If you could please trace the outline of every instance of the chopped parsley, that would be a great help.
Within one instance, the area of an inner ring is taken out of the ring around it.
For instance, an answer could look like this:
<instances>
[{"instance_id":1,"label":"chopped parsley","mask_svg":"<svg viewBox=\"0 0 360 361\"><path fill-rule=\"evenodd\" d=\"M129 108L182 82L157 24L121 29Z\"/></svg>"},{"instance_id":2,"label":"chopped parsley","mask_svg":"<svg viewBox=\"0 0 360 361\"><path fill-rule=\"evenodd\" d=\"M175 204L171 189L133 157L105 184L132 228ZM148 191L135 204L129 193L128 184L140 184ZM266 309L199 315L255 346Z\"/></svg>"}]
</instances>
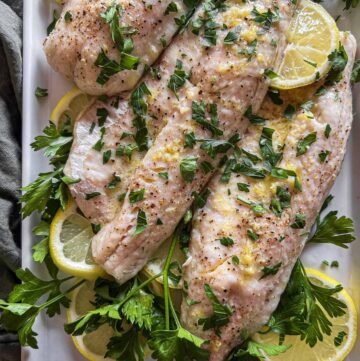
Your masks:
<instances>
[{"instance_id":1,"label":"chopped parsley","mask_svg":"<svg viewBox=\"0 0 360 361\"><path fill-rule=\"evenodd\" d=\"M245 183L237 183L238 190L240 191L247 192L247 194L250 190L249 189L250 185Z\"/></svg>"},{"instance_id":2,"label":"chopped parsley","mask_svg":"<svg viewBox=\"0 0 360 361\"><path fill-rule=\"evenodd\" d=\"M98 118L98 126L101 127L104 125L109 114L107 109L105 108L98 108L96 112L96 114Z\"/></svg>"},{"instance_id":3,"label":"chopped parsley","mask_svg":"<svg viewBox=\"0 0 360 361\"><path fill-rule=\"evenodd\" d=\"M227 45L231 45L235 44L239 37L239 31L237 30L233 31L229 31L225 37L224 40L224 44Z\"/></svg>"},{"instance_id":4,"label":"chopped parsley","mask_svg":"<svg viewBox=\"0 0 360 361\"><path fill-rule=\"evenodd\" d=\"M331 68L326 78L325 84L328 85L332 85L338 82L342 79L342 73L346 66L348 61L348 57L346 52L345 49L342 44L340 44L338 49L334 50L328 57L329 62L331 66Z\"/></svg>"},{"instance_id":5,"label":"chopped parsley","mask_svg":"<svg viewBox=\"0 0 360 361\"><path fill-rule=\"evenodd\" d=\"M131 191L129 194L129 200L131 204L133 204L143 200L144 198L145 193L145 189L140 189L142 190L135 191Z\"/></svg>"},{"instance_id":6,"label":"chopped parsley","mask_svg":"<svg viewBox=\"0 0 360 361\"><path fill-rule=\"evenodd\" d=\"M302 155L306 153L310 147L317 139L317 133L315 132L313 132L309 134L304 138L298 142L297 146L297 150L296 155L297 157Z\"/></svg>"},{"instance_id":7,"label":"chopped parsley","mask_svg":"<svg viewBox=\"0 0 360 361\"><path fill-rule=\"evenodd\" d=\"M106 151L103 154L103 164L109 163L108 162L110 159L112 154L112 150L110 149Z\"/></svg>"},{"instance_id":8,"label":"chopped parsley","mask_svg":"<svg viewBox=\"0 0 360 361\"><path fill-rule=\"evenodd\" d=\"M53 17L52 22L48 25L47 30L47 35L49 36L53 30L54 30L58 20L59 20L59 16L56 10L54 10L53 13Z\"/></svg>"},{"instance_id":9,"label":"chopped parsley","mask_svg":"<svg viewBox=\"0 0 360 361\"><path fill-rule=\"evenodd\" d=\"M264 70L264 74L270 79L272 80L280 76L272 70L274 69L272 69L268 68Z\"/></svg>"},{"instance_id":10,"label":"chopped parsley","mask_svg":"<svg viewBox=\"0 0 360 361\"><path fill-rule=\"evenodd\" d=\"M250 159L244 159L242 163L240 163L236 164L233 168L234 173L239 173L252 178L257 179L264 179L266 175L266 170L264 169L256 168L253 163Z\"/></svg>"},{"instance_id":11,"label":"chopped parsley","mask_svg":"<svg viewBox=\"0 0 360 361\"><path fill-rule=\"evenodd\" d=\"M168 88L172 90L178 100L179 100L177 92L185 83L188 78L189 80L189 74L186 73L183 69L183 65L182 61L178 59L176 62L176 66L174 72L171 76L167 86L168 86Z\"/></svg>"},{"instance_id":12,"label":"chopped parsley","mask_svg":"<svg viewBox=\"0 0 360 361\"><path fill-rule=\"evenodd\" d=\"M243 197L239 196L238 195L237 200L246 205L250 206L250 209L257 215L261 215L267 212L267 210L261 203L257 203L250 200L244 199Z\"/></svg>"},{"instance_id":13,"label":"chopped parsley","mask_svg":"<svg viewBox=\"0 0 360 361\"><path fill-rule=\"evenodd\" d=\"M109 59L104 50L102 49L95 62L95 66L100 68L101 71L96 81L100 84L103 85L109 80L111 76L124 70L130 70L137 69L141 59L131 54L134 46L130 35L136 34L136 30L130 27L124 27L120 26L120 22L122 7L118 4L113 3L105 12L101 14L101 18L109 25L113 42L120 54L120 62Z\"/></svg>"},{"instance_id":14,"label":"chopped parsley","mask_svg":"<svg viewBox=\"0 0 360 361\"><path fill-rule=\"evenodd\" d=\"M119 144L116 150L116 156L119 157L123 156L127 156L130 161L134 151L138 150L138 146L135 144L131 144L125 145Z\"/></svg>"},{"instance_id":15,"label":"chopped parsley","mask_svg":"<svg viewBox=\"0 0 360 361\"><path fill-rule=\"evenodd\" d=\"M185 138L184 147L187 148L193 148L196 143L197 140L196 140L194 132L190 132L185 134Z\"/></svg>"},{"instance_id":16,"label":"chopped parsley","mask_svg":"<svg viewBox=\"0 0 360 361\"><path fill-rule=\"evenodd\" d=\"M231 259L233 264L233 265L238 266L240 263L240 261L238 257L234 255L234 257L233 255Z\"/></svg>"},{"instance_id":17,"label":"chopped parsley","mask_svg":"<svg viewBox=\"0 0 360 361\"><path fill-rule=\"evenodd\" d=\"M72 22L73 18L71 12L67 11L64 16L64 19L66 23Z\"/></svg>"},{"instance_id":18,"label":"chopped parsley","mask_svg":"<svg viewBox=\"0 0 360 361\"><path fill-rule=\"evenodd\" d=\"M249 229L247 231L247 236L253 241L255 241L259 239L259 235L254 232L253 230Z\"/></svg>"},{"instance_id":19,"label":"chopped parsley","mask_svg":"<svg viewBox=\"0 0 360 361\"><path fill-rule=\"evenodd\" d=\"M121 177L115 174L113 175L113 179L108 183L107 188L110 189L115 189L117 185L121 182Z\"/></svg>"},{"instance_id":20,"label":"chopped parsley","mask_svg":"<svg viewBox=\"0 0 360 361\"><path fill-rule=\"evenodd\" d=\"M133 120L133 126L137 129L136 133L134 137L136 143L139 151L144 151L148 149L148 130L146 124L146 119L147 115L148 107L145 97L151 95L150 91L143 81L132 93L130 99L130 104L136 117Z\"/></svg>"},{"instance_id":21,"label":"chopped parsley","mask_svg":"<svg viewBox=\"0 0 360 361\"><path fill-rule=\"evenodd\" d=\"M223 131L217 128L218 123L217 110L216 104L209 104L210 122L206 117L206 107L204 102L192 101L192 119L205 128L211 132L213 136L219 136L223 135Z\"/></svg>"},{"instance_id":22,"label":"chopped parsley","mask_svg":"<svg viewBox=\"0 0 360 361\"><path fill-rule=\"evenodd\" d=\"M90 193L85 193L85 199L88 200L92 199L101 195L101 193L99 192L94 192Z\"/></svg>"},{"instance_id":23,"label":"chopped parsley","mask_svg":"<svg viewBox=\"0 0 360 361\"><path fill-rule=\"evenodd\" d=\"M167 7L164 13L164 15L167 15L171 13L171 12L176 13L178 12L177 4L176 3L172 1Z\"/></svg>"},{"instance_id":24,"label":"chopped parsley","mask_svg":"<svg viewBox=\"0 0 360 361\"><path fill-rule=\"evenodd\" d=\"M279 262L273 266L265 267L262 270L262 275L260 279L263 279L267 277L272 275L276 275L277 274L279 270L282 265L282 262Z\"/></svg>"},{"instance_id":25,"label":"chopped parsley","mask_svg":"<svg viewBox=\"0 0 360 361\"><path fill-rule=\"evenodd\" d=\"M137 217L137 225L134 232L133 236L135 236L141 234L146 228L147 224L147 220L145 212L143 210L139 209Z\"/></svg>"},{"instance_id":26,"label":"chopped parsley","mask_svg":"<svg viewBox=\"0 0 360 361\"><path fill-rule=\"evenodd\" d=\"M273 12L269 9L265 12L259 12L256 7L254 7L251 13L253 17L252 19L256 22L262 25L263 29L267 31L270 29L273 23L279 21L280 18L278 14Z\"/></svg>"},{"instance_id":27,"label":"chopped parsley","mask_svg":"<svg viewBox=\"0 0 360 361\"><path fill-rule=\"evenodd\" d=\"M329 124L327 124L324 131L324 134L326 138L329 138L332 128L331 127Z\"/></svg>"},{"instance_id":28,"label":"chopped parsley","mask_svg":"<svg viewBox=\"0 0 360 361\"><path fill-rule=\"evenodd\" d=\"M159 177L164 179L166 180L170 179L169 178L168 172L162 172L158 173L158 175Z\"/></svg>"},{"instance_id":29,"label":"chopped parsley","mask_svg":"<svg viewBox=\"0 0 360 361\"><path fill-rule=\"evenodd\" d=\"M214 170L215 169L212 165L212 164L206 161L202 161L200 164L200 166L202 170L205 174L207 174Z\"/></svg>"},{"instance_id":30,"label":"chopped parsley","mask_svg":"<svg viewBox=\"0 0 360 361\"><path fill-rule=\"evenodd\" d=\"M240 139L239 135L237 133L236 135L231 137L228 141L222 140L211 139L209 140L204 140L201 145L200 148L206 152L210 157L214 159L218 154L222 154L227 152L229 150L234 147L234 146Z\"/></svg>"},{"instance_id":31,"label":"chopped parsley","mask_svg":"<svg viewBox=\"0 0 360 361\"><path fill-rule=\"evenodd\" d=\"M326 160L328 156L331 152L328 150L322 150L319 154L319 158L321 163L324 163Z\"/></svg>"},{"instance_id":32,"label":"chopped parsley","mask_svg":"<svg viewBox=\"0 0 360 361\"><path fill-rule=\"evenodd\" d=\"M252 124L257 125L264 125L266 120L266 119L257 115L253 114L252 110L252 106L249 106L246 110L244 114L244 115Z\"/></svg>"},{"instance_id":33,"label":"chopped parsley","mask_svg":"<svg viewBox=\"0 0 360 361\"><path fill-rule=\"evenodd\" d=\"M306 223L306 219L305 214L301 213L297 213L295 216L295 220L290 226L291 228L296 229L303 229L305 227Z\"/></svg>"},{"instance_id":34,"label":"chopped parsley","mask_svg":"<svg viewBox=\"0 0 360 361\"><path fill-rule=\"evenodd\" d=\"M35 95L37 98L41 98L49 96L48 95L48 89L37 87L35 91Z\"/></svg>"},{"instance_id":35,"label":"chopped parsley","mask_svg":"<svg viewBox=\"0 0 360 361\"><path fill-rule=\"evenodd\" d=\"M192 192L192 198L193 196L195 201L194 201L196 206L199 208L203 208L205 205L209 196L211 193L209 189L205 189L204 191L199 194L197 191Z\"/></svg>"},{"instance_id":36,"label":"chopped parsley","mask_svg":"<svg viewBox=\"0 0 360 361\"><path fill-rule=\"evenodd\" d=\"M261 152L261 154L264 160L269 163L271 167L274 167L280 161L282 157L282 153L280 153L276 152L273 148L272 137L275 130L270 128L264 127L260 138L259 144Z\"/></svg>"},{"instance_id":37,"label":"chopped parsley","mask_svg":"<svg viewBox=\"0 0 360 361\"><path fill-rule=\"evenodd\" d=\"M180 164L180 172L183 179L186 183L191 183L194 179L197 168L197 157L189 157L182 159L182 160Z\"/></svg>"},{"instance_id":38,"label":"chopped parsley","mask_svg":"<svg viewBox=\"0 0 360 361\"><path fill-rule=\"evenodd\" d=\"M228 237L224 237L220 239L217 240L221 243L220 244L226 247L228 247L234 245L234 242L232 238Z\"/></svg>"}]
</instances>

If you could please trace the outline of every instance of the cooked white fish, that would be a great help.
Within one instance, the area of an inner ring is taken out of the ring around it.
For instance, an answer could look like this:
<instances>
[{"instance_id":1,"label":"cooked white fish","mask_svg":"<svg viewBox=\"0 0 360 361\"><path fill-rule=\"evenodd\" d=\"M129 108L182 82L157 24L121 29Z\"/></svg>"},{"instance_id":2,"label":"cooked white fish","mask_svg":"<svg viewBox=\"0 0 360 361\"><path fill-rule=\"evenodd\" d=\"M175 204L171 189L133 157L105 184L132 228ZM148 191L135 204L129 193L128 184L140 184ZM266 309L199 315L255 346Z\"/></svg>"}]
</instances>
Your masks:
<instances>
[{"instance_id":1,"label":"cooked white fish","mask_svg":"<svg viewBox=\"0 0 360 361\"><path fill-rule=\"evenodd\" d=\"M121 8L120 24L123 28L123 37L133 41L133 50L125 49L125 52L140 59L140 63L136 69L120 71L110 76L108 81L103 84L97 80L102 70L94 64L103 50L110 60L120 63L120 53L113 40L109 25L102 16L113 2L112 0L68 0L63 7L62 13L54 29L46 39L44 45L44 49L48 62L55 70L76 83L78 87L86 93L94 95L113 95L132 89L140 79L146 65L150 65L156 60L163 50L171 41L178 28L175 18L181 18L188 10L183 0L148 0L144 1L136 0L123 0L119 1ZM125 35L129 28L136 32L132 35ZM107 68L115 68L114 64Z\"/></svg>"},{"instance_id":2,"label":"cooked white fish","mask_svg":"<svg viewBox=\"0 0 360 361\"><path fill-rule=\"evenodd\" d=\"M195 193L201 191L213 172L208 170L217 167L220 159L232 145L228 140L244 131L250 121L242 116L246 110L249 118L253 118L250 106L253 112L258 109L266 93L269 81L264 73L267 69L276 68L285 45L285 34L295 6L288 0L259 0L249 3L235 1L215 2L207 1L202 9L198 11L192 24L165 54L163 60L173 69L191 74L181 87L176 88L176 94L171 95L172 105L166 109L167 115L161 118L166 123L132 177L124 204L113 220L102 228L93 241L93 254L97 262L120 282L130 279L144 266L148 259L165 239L171 235L184 213L193 201ZM163 81L159 80L159 86L150 89L152 96L157 97Z\"/></svg>"},{"instance_id":3,"label":"cooked white fish","mask_svg":"<svg viewBox=\"0 0 360 361\"><path fill-rule=\"evenodd\" d=\"M345 33L342 38L349 59L341 81L335 85L327 86L324 95L315 95L321 83L280 95L285 102L283 107L276 106L267 98L259 114L268 120L265 127L251 126L240 145L245 150L274 163L275 153L283 152L282 160L275 167L295 171L303 191L297 191L293 176L281 180L280 170L277 177L268 175L263 179L254 179L243 169L232 175L229 183L222 183L220 173L209 184L210 195L205 206L197 211L194 217L188 262L184 268L184 278L188 285L188 297L199 303L190 306L184 301L182 307L182 321L189 330L210 341L211 361L222 361L233 347L241 343L243 334L258 331L266 323L277 306L281 295L288 281L295 262L302 252L307 234L339 172L352 122L352 100L350 84L350 77L356 50L356 42L351 34ZM232 314L217 335L214 329L199 324L199 320L213 315L212 305L204 290L208 284L220 302L229 306ZM284 110L289 103L298 109L291 122L285 117Z\"/></svg>"},{"instance_id":4,"label":"cooked white fish","mask_svg":"<svg viewBox=\"0 0 360 361\"><path fill-rule=\"evenodd\" d=\"M136 167L145 154L136 150L137 145L132 138L131 134L136 134L137 130L134 124L134 114L128 98L122 99L112 98L107 102L97 101L75 122L73 132L74 140L69 157L64 170L65 174L74 179L79 179L79 182L69 186L71 193L77 204L87 218L94 224L104 224L109 222L114 218L116 211L122 204L121 196L127 192L128 186ZM173 107L172 93L167 84L175 68L164 59L157 68L162 80L154 79L149 75L143 79L153 94L148 100L148 112L153 116L147 125L149 142L155 137L166 123L167 110ZM105 152L110 152L109 160L104 164L104 156ZM103 116L105 120L103 125L99 127L99 121ZM169 53L167 59L171 58Z\"/></svg>"}]
</instances>

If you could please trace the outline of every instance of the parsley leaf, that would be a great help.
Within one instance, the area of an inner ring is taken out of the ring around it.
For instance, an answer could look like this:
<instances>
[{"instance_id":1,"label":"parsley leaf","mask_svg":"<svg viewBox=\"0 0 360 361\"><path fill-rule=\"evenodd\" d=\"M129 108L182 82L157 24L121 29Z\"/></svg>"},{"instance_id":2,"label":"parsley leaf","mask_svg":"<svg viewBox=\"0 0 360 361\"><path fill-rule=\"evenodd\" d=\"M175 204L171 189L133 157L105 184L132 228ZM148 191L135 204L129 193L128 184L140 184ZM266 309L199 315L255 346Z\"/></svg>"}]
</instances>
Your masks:
<instances>
[{"instance_id":1,"label":"parsley leaf","mask_svg":"<svg viewBox=\"0 0 360 361\"><path fill-rule=\"evenodd\" d=\"M191 360L206 361L209 359L209 353L201 348L206 341L192 334L181 326L175 330L156 330L152 332L149 342L149 347L153 350L152 357L159 361L193 361Z\"/></svg>"},{"instance_id":2,"label":"parsley leaf","mask_svg":"<svg viewBox=\"0 0 360 361\"><path fill-rule=\"evenodd\" d=\"M295 220L294 223L293 223L289 226L294 229L303 229L305 227L306 223L306 219L305 215L301 213L297 213L295 216Z\"/></svg>"},{"instance_id":3,"label":"parsley leaf","mask_svg":"<svg viewBox=\"0 0 360 361\"><path fill-rule=\"evenodd\" d=\"M134 138L138 147L139 151L144 151L148 149L148 130L146 124L146 119L148 108L148 106L144 98L146 96L152 95L145 83L141 83L132 93L130 99L130 104L136 117L133 120L133 124L137 130Z\"/></svg>"},{"instance_id":4,"label":"parsley leaf","mask_svg":"<svg viewBox=\"0 0 360 361\"><path fill-rule=\"evenodd\" d=\"M246 110L244 114L244 115L252 124L257 125L264 125L266 120L266 119L257 115L253 114L252 110L252 106L249 106Z\"/></svg>"},{"instance_id":5,"label":"parsley leaf","mask_svg":"<svg viewBox=\"0 0 360 361\"><path fill-rule=\"evenodd\" d=\"M338 82L342 79L342 73L345 68L348 61L348 57L346 52L345 49L342 44L340 44L338 49L334 50L328 57L331 67L326 79L326 85L332 85Z\"/></svg>"},{"instance_id":6,"label":"parsley leaf","mask_svg":"<svg viewBox=\"0 0 360 361\"><path fill-rule=\"evenodd\" d=\"M276 275L282 265L282 262L279 262L273 266L265 267L262 270L262 275L260 279L263 279L271 275Z\"/></svg>"},{"instance_id":7,"label":"parsley leaf","mask_svg":"<svg viewBox=\"0 0 360 361\"><path fill-rule=\"evenodd\" d=\"M340 217L337 217L337 211L330 211L324 218L317 226L314 234L308 241L308 243L330 243L343 248L348 248L348 244L355 240L354 233L354 225L352 220L344 216Z\"/></svg>"},{"instance_id":8,"label":"parsley leaf","mask_svg":"<svg viewBox=\"0 0 360 361\"><path fill-rule=\"evenodd\" d=\"M265 12L259 12L256 7L254 7L251 13L253 16L253 20L258 23L262 24L263 27L266 31L270 29L273 23L279 21L279 15L273 12L269 9Z\"/></svg>"},{"instance_id":9,"label":"parsley leaf","mask_svg":"<svg viewBox=\"0 0 360 361\"><path fill-rule=\"evenodd\" d=\"M180 165L180 172L183 179L186 183L191 183L194 179L197 168L197 157L189 157L182 159Z\"/></svg>"},{"instance_id":10,"label":"parsley leaf","mask_svg":"<svg viewBox=\"0 0 360 361\"><path fill-rule=\"evenodd\" d=\"M311 347L315 346L318 341L323 341L323 334L330 335L332 325L328 317L332 318L341 316L345 314L346 305L336 297L337 293L341 292L342 288L339 284L333 288L323 287L313 283L307 276L304 268L299 259L296 263L288 284L282 296L278 307L268 323L270 330L282 336L287 335L299 335Z\"/></svg>"},{"instance_id":11,"label":"parsley leaf","mask_svg":"<svg viewBox=\"0 0 360 361\"><path fill-rule=\"evenodd\" d=\"M266 356L276 356L288 350L292 346L282 345L276 345L270 344L258 343L252 340L249 340L243 345L241 347L233 356L238 357L250 356L262 359L264 359L264 352Z\"/></svg>"},{"instance_id":12,"label":"parsley leaf","mask_svg":"<svg viewBox=\"0 0 360 361\"><path fill-rule=\"evenodd\" d=\"M134 236L141 234L146 228L147 224L147 220L146 215L144 211L140 209L138 212L137 219L137 225L135 231L133 235Z\"/></svg>"},{"instance_id":13,"label":"parsley leaf","mask_svg":"<svg viewBox=\"0 0 360 361\"><path fill-rule=\"evenodd\" d=\"M116 336L112 337L107 347L107 351L104 358L110 358L119 361L144 361L145 357L144 349L142 344L141 335L136 329L137 328L132 327L128 331L124 332L116 332Z\"/></svg>"},{"instance_id":14,"label":"parsley leaf","mask_svg":"<svg viewBox=\"0 0 360 361\"><path fill-rule=\"evenodd\" d=\"M223 131L218 128L217 127L218 120L217 117L217 110L216 105L212 104L210 104L210 108L211 122L209 122L206 118L205 113L206 107L204 102L200 102L194 101L192 103L192 119L194 120L203 127L211 132L213 136L219 136L223 135Z\"/></svg>"},{"instance_id":15,"label":"parsley leaf","mask_svg":"<svg viewBox=\"0 0 360 361\"><path fill-rule=\"evenodd\" d=\"M44 88L37 87L35 91L35 96L38 98L47 97L48 95L48 89L44 89Z\"/></svg>"},{"instance_id":16,"label":"parsley leaf","mask_svg":"<svg viewBox=\"0 0 360 361\"><path fill-rule=\"evenodd\" d=\"M232 311L227 304L221 304L220 302L211 288L207 283L204 286L205 293L208 298L212 303L213 313L210 317L199 319L198 324L203 326L203 330L206 330L214 328L218 335L221 327L229 323L230 317L232 315Z\"/></svg>"},{"instance_id":17,"label":"parsley leaf","mask_svg":"<svg viewBox=\"0 0 360 361\"><path fill-rule=\"evenodd\" d=\"M177 60L176 62L176 66L173 74L172 74L168 83L168 88L172 90L178 100L179 100L178 94L177 93L180 88L184 85L187 79L189 79L189 74L186 73L183 69L183 64L181 60Z\"/></svg>"},{"instance_id":18,"label":"parsley leaf","mask_svg":"<svg viewBox=\"0 0 360 361\"><path fill-rule=\"evenodd\" d=\"M262 131L262 132L259 143L260 148L263 159L269 163L272 167L276 165L281 159L282 157L282 153L277 153L273 148L272 137L275 130L270 128L264 127Z\"/></svg>"},{"instance_id":19,"label":"parsley leaf","mask_svg":"<svg viewBox=\"0 0 360 361\"><path fill-rule=\"evenodd\" d=\"M313 132L309 134L304 138L298 142L297 146L297 150L296 155L297 157L306 153L310 147L317 139L317 133L315 132Z\"/></svg>"},{"instance_id":20,"label":"parsley leaf","mask_svg":"<svg viewBox=\"0 0 360 361\"><path fill-rule=\"evenodd\" d=\"M145 189L140 189L142 190L135 191L131 191L129 195L129 200L131 204L133 204L137 202L142 201L144 199Z\"/></svg>"},{"instance_id":21,"label":"parsley leaf","mask_svg":"<svg viewBox=\"0 0 360 361\"><path fill-rule=\"evenodd\" d=\"M234 242L232 238L228 237L222 237L222 238L217 241L219 241L221 245L228 247L234 245Z\"/></svg>"}]
</instances>

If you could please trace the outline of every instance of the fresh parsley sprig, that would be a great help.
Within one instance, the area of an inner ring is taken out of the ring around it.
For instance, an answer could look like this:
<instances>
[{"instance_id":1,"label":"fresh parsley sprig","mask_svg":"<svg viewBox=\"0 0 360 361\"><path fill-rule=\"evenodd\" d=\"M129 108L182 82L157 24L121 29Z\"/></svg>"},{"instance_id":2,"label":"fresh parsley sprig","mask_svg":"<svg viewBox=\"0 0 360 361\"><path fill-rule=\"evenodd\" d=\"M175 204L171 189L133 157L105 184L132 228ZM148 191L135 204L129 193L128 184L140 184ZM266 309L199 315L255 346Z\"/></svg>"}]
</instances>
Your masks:
<instances>
[{"instance_id":1,"label":"fresh parsley sprig","mask_svg":"<svg viewBox=\"0 0 360 361\"><path fill-rule=\"evenodd\" d=\"M299 335L310 347L314 347L318 341L323 341L323 334L331 335L332 324L329 318L339 317L345 314L347 305L335 297L342 289L341 284L333 288L322 287L317 285L309 279L303 266L299 259L296 263L288 284L281 298L279 306L273 314L268 324L270 330L279 334L282 338L286 335Z\"/></svg>"},{"instance_id":2,"label":"fresh parsley sprig","mask_svg":"<svg viewBox=\"0 0 360 361\"><path fill-rule=\"evenodd\" d=\"M348 244L355 240L354 234L354 225L352 219L344 216L338 217L337 215L338 211L330 211L316 226L315 232L312 236L308 241L308 243L330 243L343 248L348 248Z\"/></svg>"},{"instance_id":3,"label":"fresh parsley sprig","mask_svg":"<svg viewBox=\"0 0 360 361\"><path fill-rule=\"evenodd\" d=\"M60 310L61 306L68 307L70 302L66 295L79 286L85 281L81 281L72 286L65 291L61 291L61 286L68 281L72 280L73 276L62 279L57 278L57 268L49 263L48 269L52 279L48 281L41 279L36 276L28 269L19 269L16 273L17 277L24 282L16 286L10 294L7 302L0 299L0 308L3 312L0 318L0 323L6 330L17 332L22 346L29 346L33 348L37 348L36 334L33 329L34 322L41 311L46 310L47 316L52 317L56 314L60 314ZM36 304L41 297L48 295L47 301L40 304Z\"/></svg>"}]
</instances>

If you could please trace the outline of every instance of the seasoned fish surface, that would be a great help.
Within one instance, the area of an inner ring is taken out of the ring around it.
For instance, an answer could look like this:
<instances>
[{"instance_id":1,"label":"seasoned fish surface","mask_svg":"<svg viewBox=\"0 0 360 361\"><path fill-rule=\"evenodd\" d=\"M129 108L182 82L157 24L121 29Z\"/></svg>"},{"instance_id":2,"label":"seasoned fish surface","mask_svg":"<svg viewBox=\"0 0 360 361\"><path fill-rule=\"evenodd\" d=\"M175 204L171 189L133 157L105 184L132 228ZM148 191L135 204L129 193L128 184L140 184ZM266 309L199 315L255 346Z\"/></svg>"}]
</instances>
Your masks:
<instances>
[{"instance_id":1,"label":"seasoned fish surface","mask_svg":"<svg viewBox=\"0 0 360 361\"><path fill-rule=\"evenodd\" d=\"M223 361L231 349L243 341L241 335L256 332L266 323L277 306L281 295L288 281L295 262L302 252L307 234L339 172L352 122L352 100L350 84L350 77L355 55L356 43L353 35L345 34L343 40L349 59L341 81L334 86L327 86L324 95L315 95L321 83L298 90L280 93L285 105L277 107L267 98L259 114L268 120L264 127L251 125L240 144L241 149L266 159L278 168L295 171L298 181L302 186L301 192L292 175L286 179L268 175L263 179L256 179L235 171L228 183L221 183L221 173L211 181L208 187L211 193L205 206L197 211L194 217L188 260L184 268L184 279L188 285L188 297L199 303L190 306L184 301L182 307L182 320L186 328L205 339L210 340L211 361ZM231 310L228 323L221 327L218 336L213 328L205 330L198 319L205 319L213 314L212 305L204 290L208 284L220 302L229 306ZM284 116L284 111L290 103L298 110L290 121ZM283 152L282 159L277 163L267 156L271 147L275 153ZM301 142L311 134L316 134L316 140L304 149ZM261 168L261 162L254 167Z\"/></svg>"},{"instance_id":2,"label":"seasoned fish surface","mask_svg":"<svg viewBox=\"0 0 360 361\"><path fill-rule=\"evenodd\" d=\"M144 70L145 65L151 65L158 57L177 31L178 26L175 22L175 18L184 15L188 9L182 0L148 0L144 1L136 0L122 0L118 2L123 10L120 20L121 26L130 27L137 32L131 36L134 45L131 55L141 58L137 69L131 70L123 70L111 76L105 84L100 84L96 81L101 71L95 64L100 52L104 51L109 59L120 62L120 54L112 39L109 25L104 20L101 16L113 2L112 0L68 0L65 4L61 15L54 29L46 39L44 45L44 50L50 65L57 71L76 83L79 88L88 94L97 95L113 95L132 89L140 78ZM168 7L172 3L176 4L177 11L167 11Z\"/></svg>"},{"instance_id":3,"label":"seasoned fish surface","mask_svg":"<svg viewBox=\"0 0 360 361\"><path fill-rule=\"evenodd\" d=\"M112 222L103 227L93 240L93 254L97 262L120 282L128 280L140 270L163 241L170 235L193 200L195 194L200 192L213 173L207 170L216 168L225 153L224 147L216 147L215 154L212 150L217 141L224 142L238 134L242 134L250 122L242 116L246 110L249 117L259 108L268 88L268 80L264 73L266 69L276 68L285 45L285 32L293 13L293 4L289 1L265 1L246 3L236 1L214 2L207 1L202 9L198 11L192 24L165 54L163 59L170 64L170 68L184 71L189 77L171 96L172 105L166 109L167 115L161 119L166 123L132 177L124 203ZM157 97L162 83L160 79L160 86L150 89L152 96ZM209 26L214 23L218 25L209 33ZM135 199L135 193L144 195ZM195 138L189 143L189 137ZM264 22L265 13L268 20ZM229 148L229 142L224 146Z\"/></svg>"}]
</instances>

